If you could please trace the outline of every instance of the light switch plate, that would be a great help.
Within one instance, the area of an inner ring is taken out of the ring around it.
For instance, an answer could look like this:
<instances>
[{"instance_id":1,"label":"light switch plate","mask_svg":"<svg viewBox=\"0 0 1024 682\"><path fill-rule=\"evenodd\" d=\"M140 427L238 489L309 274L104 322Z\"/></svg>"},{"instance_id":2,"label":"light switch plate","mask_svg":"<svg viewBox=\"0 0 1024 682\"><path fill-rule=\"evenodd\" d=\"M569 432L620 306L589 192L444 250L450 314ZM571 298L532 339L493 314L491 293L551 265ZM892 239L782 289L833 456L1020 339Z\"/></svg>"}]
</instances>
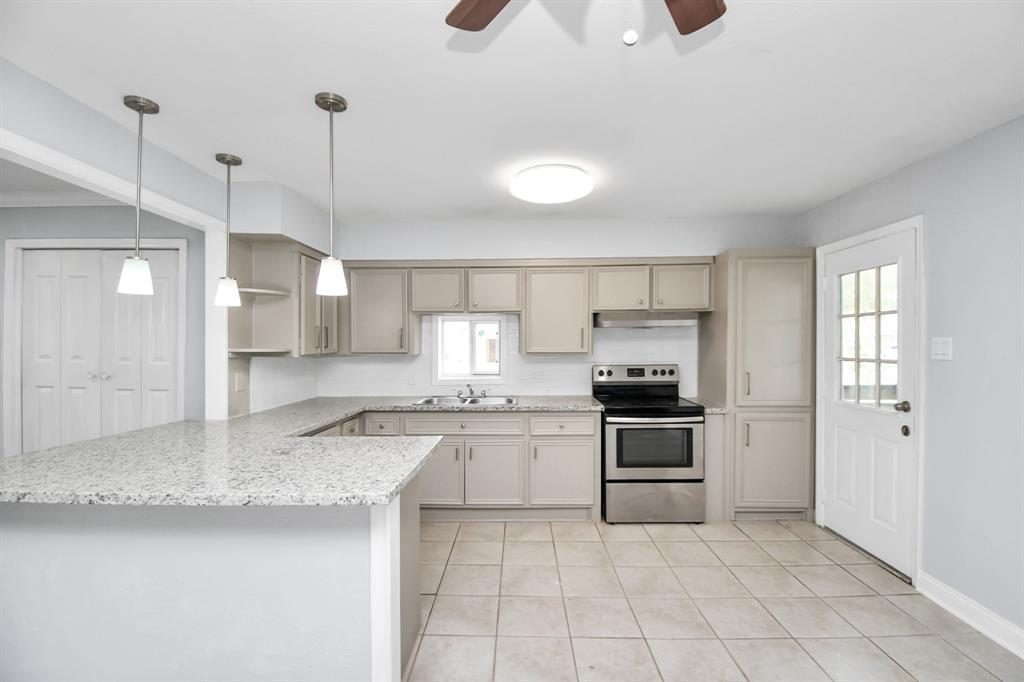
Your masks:
<instances>
[{"instance_id":1,"label":"light switch plate","mask_svg":"<svg viewBox=\"0 0 1024 682\"><path fill-rule=\"evenodd\" d=\"M244 372L237 372L234 376L234 390L239 393L248 391L249 375Z\"/></svg>"},{"instance_id":2,"label":"light switch plate","mask_svg":"<svg viewBox=\"0 0 1024 682\"><path fill-rule=\"evenodd\" d=\"M931 342L930 359L937 360L951 361L953 358L953 341L952 337L932 337Z\"/></svg>"}]
</instances>

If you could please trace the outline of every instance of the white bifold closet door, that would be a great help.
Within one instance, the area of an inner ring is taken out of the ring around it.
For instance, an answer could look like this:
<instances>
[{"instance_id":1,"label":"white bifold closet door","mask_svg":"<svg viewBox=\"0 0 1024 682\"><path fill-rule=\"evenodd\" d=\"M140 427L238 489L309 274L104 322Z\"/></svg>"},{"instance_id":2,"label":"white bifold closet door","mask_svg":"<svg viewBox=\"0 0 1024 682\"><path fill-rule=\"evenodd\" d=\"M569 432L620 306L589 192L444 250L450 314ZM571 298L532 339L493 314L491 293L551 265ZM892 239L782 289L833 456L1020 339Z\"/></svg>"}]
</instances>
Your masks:
<instances>
[{"instance_id":1,"label":"white bifold closet door","mask_svg":"<svg viewBox=\"0 0 1024 682\"><path fill-rule=\"evenodd\" d=\"M22 448L25 452L178 420L179 305L178 258L176 251L147 251L154 279L154 297L116 294L116 288L126 251L74 250L26 250L23 262L22 315Z\"/></svg>"}]
</instances>

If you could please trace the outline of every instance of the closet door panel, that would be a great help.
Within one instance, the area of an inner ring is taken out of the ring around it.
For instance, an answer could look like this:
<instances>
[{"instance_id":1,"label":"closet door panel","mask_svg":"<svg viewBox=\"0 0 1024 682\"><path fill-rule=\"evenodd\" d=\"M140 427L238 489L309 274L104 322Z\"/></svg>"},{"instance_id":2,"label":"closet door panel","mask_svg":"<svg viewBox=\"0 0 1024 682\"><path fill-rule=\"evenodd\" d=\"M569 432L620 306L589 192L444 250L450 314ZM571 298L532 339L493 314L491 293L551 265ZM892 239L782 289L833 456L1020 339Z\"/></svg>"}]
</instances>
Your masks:
<instances>
[{"instance_id":1,"label":"closet door panel","mask_svg":"<svg viewBox=\"0 0 1024 682\"><path fill-rule=\"evenodd\" d=\"M61 257L59 251L25 251L22 263L22 452L29 452L60 445L61 385L60 368L61 354Z\"/></svg>"},{"instance_id":2,"label":"closet door panel","mask_svg":"<svg viewBox=\"0 0 1024 682\"><path fill-rule=\"evenodd\" d=\"M177 251L151 251L147 255L150 261L153 279L154 293L153 297L142 297L141 309L140 402L140 425L144 427L157 425L176 420L179 391L178 361L179 327L179 280Z\"/></svg>"},{"instance_id":3,"label":"closet door panel","mask_svg":"<svg viewBox=\"0 0 1024 682\"><path fill-rule=\"evenodd\" d=\"M129 254L124 251L103 251L103 271L101 341L102 351L101 388L102 435L110 435L142 427L140 416L141 358L142 351L141 328L143 296L117 294L116 290L124 257Z\"/></svg>"},{"instance_id":4,"label":"closet door panel","mask_svg":"<svg viewBox=\"0 0 1024 682\"><path fill-rule=\"evenodd\" d=\"M101 365L101 329L102 253L98 250L69 250L61 252L61 364L61 440L63 444L99 437L101 433L100 369Z\"/></svg>"}]
</instances>

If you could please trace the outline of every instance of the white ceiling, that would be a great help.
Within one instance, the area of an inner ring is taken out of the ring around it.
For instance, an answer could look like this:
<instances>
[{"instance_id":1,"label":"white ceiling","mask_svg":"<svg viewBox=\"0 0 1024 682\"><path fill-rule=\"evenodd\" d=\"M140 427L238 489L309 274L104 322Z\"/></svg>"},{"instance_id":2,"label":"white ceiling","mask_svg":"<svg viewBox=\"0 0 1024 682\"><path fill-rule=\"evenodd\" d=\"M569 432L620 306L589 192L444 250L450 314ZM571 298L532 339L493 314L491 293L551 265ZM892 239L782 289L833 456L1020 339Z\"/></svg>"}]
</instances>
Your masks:
<instances>
[{"instance_id":1,"label":"white ceiling","mask_svg":"<svg viewBox=\"0 0 1024 682\"><path fill-rule=\"evenodd\" d=\"M837 2L731 0L724 20L690 37L677 35L662 0L632 0L640 44L628 49L619 39L626 25L627 0L514 0L487 30L476 35L450 29L443 20L455 0L346 0L311 2L5 2L0 3L0 54L130 128L135 116L120 104L122 94L140 94L158 100L163 112L147 121L147 138L220 178L223 172L212 156L223 150L245 158L237 180L278 180L325 206L327 114L313 106L313 93L330 88L348 97L351 109L337 118L339 215L344 219L530 218L535 216L664 218L749 213L793 214L1024 113L1024 2L1013 1L848 0ZM594 173L597 187L589 197L569 205L539 208L509 197L506 181L517 168L546 160L579 163Z\"/></svg>"}]
</instances>

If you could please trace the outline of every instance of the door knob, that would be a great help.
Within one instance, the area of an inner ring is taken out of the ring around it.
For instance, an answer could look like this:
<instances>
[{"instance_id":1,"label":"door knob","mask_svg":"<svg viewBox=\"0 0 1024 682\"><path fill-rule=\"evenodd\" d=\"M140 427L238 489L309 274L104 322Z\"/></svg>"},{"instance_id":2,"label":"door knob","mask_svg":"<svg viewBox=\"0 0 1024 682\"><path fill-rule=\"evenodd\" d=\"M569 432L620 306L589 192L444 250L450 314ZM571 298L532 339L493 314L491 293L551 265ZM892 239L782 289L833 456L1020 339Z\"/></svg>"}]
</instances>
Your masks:
<instances>
[{"instance_id":1,"label":"door knob","mask_svg":"<svg viewBox=\"0 0 1024 682\"><path fill-rule=\"evenodd\" d=\"M91 381L96 381L97 377L97 376L96 372L90 371L88 371L86 377Z\"/></svg>"},{"instance_id":2,"label":"door knob","mask_svg":"<svg viewBox=\"0 0 1024 682\"><path fill-rule=\"evenodd\" d=\"M910 427L904 424L901 428L901 434L905 437L910 435Z\"/></svg>"},{"instance_id":3,"label":"door knob","mask_svg":"<svg viewBox=\"0 0 1024 682\"><path fill-rule=\"evenodd\" d=\"M893 407L896 411L908 413L911 411L911 406L909 402L905 400L895 403Z\"/></svg>"},{"instance_id":4,"label":"door knob","mask_svg":"<svg viewBox=\"0 0 1024 682\"><path fill-rule=\"evenodd\" d=\"M100 375L100 379L104 381L110 380L111 376L110 374L106 372L102 372Z\"/></svg>"}]
</instances>

